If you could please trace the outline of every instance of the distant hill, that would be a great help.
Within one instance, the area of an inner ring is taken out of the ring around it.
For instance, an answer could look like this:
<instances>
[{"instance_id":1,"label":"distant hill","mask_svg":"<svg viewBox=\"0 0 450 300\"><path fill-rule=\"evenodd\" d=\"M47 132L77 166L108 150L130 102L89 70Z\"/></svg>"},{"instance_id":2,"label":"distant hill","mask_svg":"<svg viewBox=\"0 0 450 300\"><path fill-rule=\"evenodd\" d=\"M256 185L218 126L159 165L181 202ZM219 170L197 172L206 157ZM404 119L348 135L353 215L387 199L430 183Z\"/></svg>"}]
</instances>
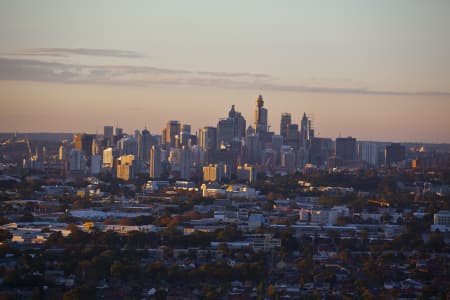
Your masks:
<instances>
[{"instance_id":1,"label":"distant hill","mask_svg":"<svg viewBox=\"0 0 450 300\"><path fill-rule=\"evenodd\" d=\"M19 138L23 138L27 137L29 140L38 141L59 141L63 139L72 139L73 137L73 133L48 133L42 132L44 133L0 133L0 140L10 138L16 136Z\"/></svg>"}]
</instances>

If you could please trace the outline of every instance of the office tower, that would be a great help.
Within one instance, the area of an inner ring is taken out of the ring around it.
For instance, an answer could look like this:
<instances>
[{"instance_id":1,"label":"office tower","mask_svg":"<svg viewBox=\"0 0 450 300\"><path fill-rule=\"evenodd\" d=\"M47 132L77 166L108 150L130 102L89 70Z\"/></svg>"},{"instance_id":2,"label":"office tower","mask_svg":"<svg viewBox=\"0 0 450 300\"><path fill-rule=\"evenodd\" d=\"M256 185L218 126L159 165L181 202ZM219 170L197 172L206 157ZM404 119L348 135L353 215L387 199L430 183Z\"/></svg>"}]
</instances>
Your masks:
<instances>
[{"instance_id":1,"label":"office tower","mask_svg":"<svg viewBox=\"0 0 450 300\"><path fill-rule=\"evenodd\" d=\"M237 139L239 139L245 136L246 125L246 121L245 119L240 112L237 112L234 105L232 105L231 109L230 109L228 118L233 120L233 137Z\"/></svg>"},{"instance_id":2,"label":"office tower","mask_svg":"<svg viewBox=\"0 0 450 300\"><path fill-rule=\"evenodd\" d=\"M214 153L216 151L217 147L217 128L213 127L205 127L199 130L199 136L198 134L199 139L198 144L203 152L205 153L204 160L207 164L213 161Z\"/></svg>"},{"instance_id":3,"label":"office tower","mask_svg":"<svg viewBox=\"0 0 450 300\"><path fill-rule=\"evenodd\" d=\"M402 145L398 143L393 143L391 144L386 146L385 151L385 164L388 165L388 166L402 161L405 160L405 147Z\"/></svg>"},{"instance_id":4,"label":"office tower","mask_svg":"<svg viewBox=\"0 0 450 300\"><path fill-rule=\"evenodd\" d=\"M368 164L372 166L376 166L378 162L378 147L376 143L365 142L361 142L359 145L359 158L363 161L367 162Z\"/></svg>"},{"instance_id":5,"label":"office tower","mask_svg":"<svg viewBox=\"0 0 450 300\"><path fill-rule=\"evenodd\" d=\"M301 146L297 149L296 154L296 167L301 169L302 168L307 164L309 159L307 147L303 146Z\"/></svg>"},{"instance_id":6,"label":"office tower","mask_svg":"<svg viewBox=\"0 0 450 300\"><path fill-rule=\"evenodd\" d=\"M74 134L73 137L74 148L78 150L82 150L83 147L82 142L82 135L81 133L79 134Z\"/></svg>"},{"instance_id":7,"label":"office tower","mask_svg":"<svg viewBox=\"0 0 450 300\"><path fill-rule=\"evenodd\" d=\"M91 150L92 155L99 154L100 152L100 145L96 138L95 137L92 141Z\"/></svg>"},{"instance_id":8,"label":"office tower","mask_svg":"<svg viewBox=\"0 0 450 300\"><path fill-rule=\"evenodd\" d=\"M190 148L192 156L192 165L196 167L198 169L199 166L202 166L206 164L206 152L201 149L200 146L196 145L194 145L190 147Z\"/></svg>"},{"instance_id":9,"label":"office tower","mask_svg":"<svg viewBox=\"0 0 450 300\"><path fill-rule=\"evenodd\" d=\"M244 142L244 152L245 162L249 163L250 164L258 164L261 162L262 146L261 142L257 135L249 135L245 137Z\"/></svg>"},{"instance_id":10,"label":"office tower","mask_svg":"<svg viewBox=\"0 0 450 300\"><path fill-rule=\"evenodd\" d=\"M113 126L104 126L104 137L105 139L110 138L114 135L114 131Z\"/></svg>"},{"instance_id":11,"label":"office tower","mask_svg":"<svg viewBox=\"0 0 450 300\"><path fill-rule=\"evenodd\" d=\"M179 138L180 132L180 123L175 120L171 120L166 123L166 127L163 131L163 145L167 150L171 147L175 147L176 145L176 136L178 136Z\"/></svg>"},{"instance_id":12,"label":"office tower","mask_svg":"<svg viewBox=\"0 0 450 300\"><path fill-rule=\"evenodd\" d=\"M113 140L114 130L113 126L104 126L104 145L105 147L109 147L113 145Z\"/></svg>"},{"instance_id":13,"label":"office tower","mask_svg":"<svg viewBox=\"0 0 450 300\"><path fill-rule=\"evenodd\" d=\"M281 115L280 128L280 134L283 138L283 143L286 144L287 144L287 133L288 127L291 123L291 114L289 113L284 113Z\"/></svg>"},{"instance_id":14,"label":"office tower","mask_svg":"<svg viewBox=\"0 0 450 300\"><path fill-rule=\"evenodd\" d=\"M150 178L155 179L160 178L161 174L161 149L157 146L153 145L151 148L150 155L150 159L149 163L150 167Z\"/></svg>"},{"instance_id":15,"label":"office tower","mask_svg":"<svg viewBox=\"0 0 450 300\"><path fill-rule=\"evenodd\" d=\"M220 119L217 126L217 139L216 139L218 149L222 145L229 145L233 139L239 140L245 136L246 125L246 121L240 112L237 112L233 104L228 114L228 118Z\"/></svg>"},{"instance_id":16,"label":"office tower","mask_svg":"<svg viewBox=\"0 0 450 300\"><path fill-rule=\"evenodd\" d=\"M135 156L133 155L121 155L117 160L117 170L116 177L125 181L127 181L134 178L135 174Z\"/></svg>"},{"instance_id":17,"label":"office tower","mask_svg":"<svg viewBox=\"0 0 450 300\"><path fill-rule=\"evenodd\" d=\"M328 138L324 138L314 137L311 140L311 144L309 152L309 162L319 167L325 165L328 159L332 154L332 139Z\"/></svg>"},{"instance_id":18,"label":"office tower","mask_svg":"<svg viewBox=\"0 0 450 300\"><path fill-rule=\"evenodd\" d=\"M92 146L94 139L95 141L96 135L94 134L83 134L82 137L82 149L84 152L87 158L91 158L89 157L93 154L92 151Z\"/></svg>"},{"instance_id":19,"label":"office tower","mask_svg":"<svg viewBox=\"0 0 450 300\"><path fill-rule=\"evenodd\" d=\"M120 139L123 134L123 129L118 127L116 127L115 130L115 136L120 137Z\"/></svg>"},{"instance_id":20,"label":"office tower","mask_svg":"<svg viewBox=\"0 0 450 300\"><path fill-rule=\"evenodd\" d=\"M225 119L223 119L219 120L217 127L217 148L223 147L230 143L233 140L234 136L234 120L229 118Z\"/></svg>"},{"instance_id":21,"label":"office tower","mask_svg":"<svg viewBox=\"0 0 450 300\"><path fill-rule=\"evenodd\" d=\"M115 156L113 150L114 149L110 147L103 150L103 168L110 169L112 169L114 165L114 160Z\"/></svg>"},{"instance_id":22,"label":"office tower","mask_svg":"<svg viewBox=\"0 0 450 300\"><path fill-rule=\"evenodd\" d=\"M85 156L83 151L78 149L72 149L70 153L69 162L69 170L73 172L79 172L84 171L85 165Z\"/></svg>"},{"instance_id":23,"label":"office tower","mask_svg":"<svg viewBox=\"0 0 450 300\"><path fill-rule=\"evenodd\" d=\"M249 184L253 184L256 180L256 177L257 173L256 168L250 165L246 164L245 163L242 167L241 165L237 167L237 179L240 180L245 180L249 182Z\"/></svg>"},{"instance_id":24,"label":"office tower","mask_svg":"<svg viewBox=\"0 0 450 300\"><path fill-rule=\"evenodd\" d=\"M300 136L298 126L298 124L289 124L287 127L287 145L292 147L294 149L298 149L300 145Z\"/></svg>"},{"instance_id":25,"label":"office tower","mask_svg":"<svg viewBox=\"0 0 450 300\"><path fill-rule=\"evenodd\" d=\"M276 161L276 153L273 149L269 148L267 148L263 150L262 153L261 157L262 157L261 162L262 168L263 166L264 171L271 171L274 169Z\"/></svg>"},{"instance_id":26,"label":"office tower","mask_svg":"<svg viewBox=\"0 0 450 300\"><path fill-rule=\"evenodd\" d=\"M217 149L217 145L216 141L217 137L217 128L213 127L203 127L203 128L199 130L199 139L198 143L202 150L207 151L214 151Z\"/></svg>"},{"instance_id":27,"label":"office tower","mask_svg":"<svg viewBox=\"0 0 450 300\"><path fill-rule=\"evenodd\" d=\"M314 135L314 130L312 129L312 125L311 120L306 116L306 112L304 114L301 121L300 138L300 142L301 146L308 147L309 147L310 143L311 140Z\"/></svg>"},{"instance_id":28,"label":"office tower","mask_svg":"<svg viewBox=\"0 0 450 300\"><path fill-rule=\"evenodd\" d=\"M293 147L287 145L283 145L280 150L281 154L281 166L286 172L290 174L294 173L296 169L295 162L295 158L296 156Z\"/></svg>"},{"instance_id":29,"label":"office tower","mask_svg":"<svg viewBox=\"0 0 450 300\"><path fill-rule=\"evenodd\" d=\"M271 148L274 150L275 154L275 165L279 165L280 163L280 154L281 146L283 145L284 141L284 140L283 136L279 135L273 135L272 137Z\"/></svg>"},{"instance_id":30,"label":"office tower","mask_svg":"<svg viewBox=\"0 0 450 300\"><path fill-rule=\"evenodd\" d=\"M102 162L102 156L98 154L93 154L91 158L91 164L90 173L93 175L97 175L101 172Z\"/></svg>"},{"instance_id":31,"label":"office tower","mask_svg":"<svg viewBox=\"0 0 450 300\"><path fill-rule=\"evenodd\" d=\"M187 146L189 143L191 139L191 126L188 124L182 124L180 130L180 145L182 145Z\"/></svg>"},{"instance_id":32,"label":"office tower","mask_svg":"<svg viewBox=\"0 0 450 300\"><path fill-rule=\"evenodd\" d=\"M189 148L183 145L180 154L180 178L185 180L189 180L191 177L192 157L191 152Z\"/></svg>"},{"instance_id":33,"label":"office tower","mask_svg":"<svg viewBox=\"0 0 450 300\"><path fill-rule=\"evenodd\" d=\"M356 153L356 139L351 137L343 138L339 137L341 138L336 138L336 156L343 160L354 160L357 158Z\"/></svg>"},{"instance_id":34,"label":"office tower","mask_svg":"<svg viewBox=\"0 0 450 300\"><path fill-rule=\"evenodd\" d=\"M141 134L141 138L139 147L140 149L140 155L139 159L147 163L148 163L150 159L150 155L151 147L155 144L156 144L154 139L153 137L147 129L143 129Z\"/></svg>"},{"instance_id":35,"label":"office tower","mask_svg":"<svg viewBox=\"0 0 450 300\"><path fill-rule=\"evenodd\" d=\"M82 133L84 134L74 134L74 139L73 137L75 149L84 151L85 156L89 159L92 154L92 143L96 136L95 134L88 134Z\"/></svg>"},{"instance_id":36,"label":"office tower","mask_svg":"<svg viewBox=\"0 0 450 300\"><path fill-rule=\"evenodd\" d=\"M191 132L191 125L187 124L182 124L180 128L180 129L181 132L185 132L190 134Z\"/></svg>"},{"instance_id":37,"label":"office tower","mask_svg":"<svg viewBox=\"0 0 450 300\"><path fill-rule=\"evenodd\" d=\"M263 107L264 103L262 95L259 95L256 101L256 105L254 117L254 126L257 134L258 133L264 133L268 131L268 113L267 109Z\"/></svg>"},{"instance_id":38,"label":"office tower","mask_svg":"<svg viewBox=\"0 0 450 300\"><path fill-rule=\"evenodd\" d=\"M125 136L119 140L117 144L119 151L120 155L135 155L137 159L137 156L138 152L137 151L137 142L135 138L131 136Z\"/></svg>"},{"instance_id":39,"label":"office tower","mask_svg":"<svg viewBox=\"0 0 450 300\"><path fill-rule=\"evenodd\" d=\"M67 150L64 145L61 145L58 150L58 159L61 160L67 160L68 155L67 154Z\"/></svg>"},{"instance_id":40,"label":"office tower","mask_svg":"<svg viewBox=\"0 0 450 300\"><path fill-rule=\"evenodd\" d=\"M211 164L202 168L203 170L203 181L206 182L220 182L224 179L229 179L230 177L230 172L229 168L226 164L220 163L218 164Z\"/></svg>"}]
</instances>

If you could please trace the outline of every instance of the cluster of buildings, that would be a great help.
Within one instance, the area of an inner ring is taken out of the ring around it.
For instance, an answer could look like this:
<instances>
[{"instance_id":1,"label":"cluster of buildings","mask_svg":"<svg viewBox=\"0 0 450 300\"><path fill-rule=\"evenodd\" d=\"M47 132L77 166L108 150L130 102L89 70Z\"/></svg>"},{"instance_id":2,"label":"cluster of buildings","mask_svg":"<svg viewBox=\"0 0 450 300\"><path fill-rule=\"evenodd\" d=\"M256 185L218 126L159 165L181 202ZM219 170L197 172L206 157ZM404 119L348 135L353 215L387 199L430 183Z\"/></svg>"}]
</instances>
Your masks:
<instances>
[{"instance_id":1,"label":"cluster of buildings","mask_svg":"<svg viewBox=\"0 0 450 300\"><path fill-rule=\"evenodd\" d=\"M38 153L32 154L30 149L30 157L24 161L24 167L31 168L46 167L70 174L97 175L102 172L110 172L116 177L127 181L134 178L137 174L145 174L154 179L173 177L186 180L203 177L204 182L221 182L234 178L251 183L256 179L257 172L291 174L306 167L329 168L360 168L384 165L405 165L406 156L406 146L397 143L385 144L370 142L359 142L353 137L324 138L315 136L312 120L305 113L297 124L290 113L281 114L279 133L272 132L268 123L268 110L264 105L264 98L260 95L256 101L253 121L249 126L243 115L232 105L227 117L219 120L216 126L206 126L193 133L189 124L183 124L175 120L168 121L161 134L152 134L147 129L135 131L133 135L125 134L121 128L105 125L103 135L82 133L73 135L73 142L68 142L60 146L58 156L51 160L43 153L45 164L41 163ZM415 160L409 160L407 166L418 168L425 168L437 165L449 165L449 157L426 157L418 155Z\"/></svg>"}]
</instances>

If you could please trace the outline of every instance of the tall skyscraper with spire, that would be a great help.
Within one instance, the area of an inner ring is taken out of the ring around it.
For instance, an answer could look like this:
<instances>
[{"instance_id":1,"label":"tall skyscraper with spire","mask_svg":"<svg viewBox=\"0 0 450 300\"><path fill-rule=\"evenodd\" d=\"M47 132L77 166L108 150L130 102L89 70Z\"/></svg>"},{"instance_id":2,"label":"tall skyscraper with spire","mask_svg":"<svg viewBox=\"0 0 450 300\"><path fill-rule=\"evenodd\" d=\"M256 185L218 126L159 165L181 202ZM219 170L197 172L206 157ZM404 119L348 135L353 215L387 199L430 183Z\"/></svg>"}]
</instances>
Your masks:
<instances>
[{"instance_id":1,"label":"tall skyscraper with spire","mask_svg":"<svg viewBox=\"0 0 450 300\"><path fill-rule=\"evenodd\" d=\"M264 108L264 103L262 95L259 95L256 101L256 106L254 118L254 126L257 134L258 133L264 133L268 131L268 112L266 108Z\"/></svg>"}]
</instances>

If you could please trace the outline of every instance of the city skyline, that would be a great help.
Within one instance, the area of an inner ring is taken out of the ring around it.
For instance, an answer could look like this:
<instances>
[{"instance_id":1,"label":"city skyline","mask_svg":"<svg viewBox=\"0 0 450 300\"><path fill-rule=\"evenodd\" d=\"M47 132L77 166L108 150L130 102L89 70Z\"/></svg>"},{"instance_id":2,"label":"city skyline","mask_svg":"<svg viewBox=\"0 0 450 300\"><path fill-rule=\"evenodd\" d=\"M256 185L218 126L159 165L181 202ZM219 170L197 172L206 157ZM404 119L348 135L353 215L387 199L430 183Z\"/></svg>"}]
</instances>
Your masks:
<instances>
[{"instance_id":1,"label":"city skyline","mask_svg":"<svg viewBox=\"0 0 450 300\"><path fill-rule=\"evenodd\" d=\"M431 5L416 1L363 3L354 1L345 6L336 1L328 1L325 7L309 1L291 2L286 6L265 2L230 2L214 5L205 1L172 5L152 1L110 5L106 2L59 3L55 1L43 1L38 4L13 1L2 3L0 13L0 96L2 107L0 114L0 132L101 132L104 125L118 125L128 132L146 127L153 133L159 134L167 121L172 119L192 125L193 131L205 126L216 126L234 104L248 121L253 122L254 102L258 94L263 94L271 131L279 132L281 113L291 113L293 123L299 123L304 112L312 115L317 136L327 137L350 136L363 140L448 143L450 123L450 41L448 37L450 3L440 0Z\"/></svg>"}]
</instances>

